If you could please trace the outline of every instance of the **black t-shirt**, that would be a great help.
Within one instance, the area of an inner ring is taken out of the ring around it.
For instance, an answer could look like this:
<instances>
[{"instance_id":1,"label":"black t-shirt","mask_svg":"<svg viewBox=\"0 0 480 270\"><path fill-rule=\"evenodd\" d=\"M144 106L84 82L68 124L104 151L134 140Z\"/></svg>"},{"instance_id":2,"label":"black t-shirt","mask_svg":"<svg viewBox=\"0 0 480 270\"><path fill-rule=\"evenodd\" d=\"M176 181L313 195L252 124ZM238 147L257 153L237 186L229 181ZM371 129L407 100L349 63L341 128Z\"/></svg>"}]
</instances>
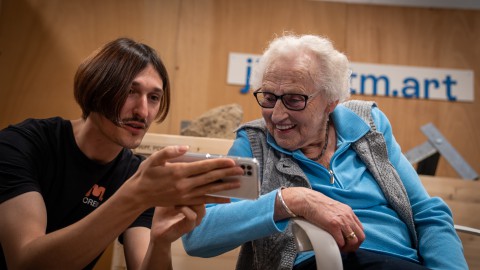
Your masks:
<instances>
[{"instance_id":1,"label":"black t-shirt","mask_svg":"<svg viewBox=\"0 0 480 270\"><path fill-rule=\"evenodd\" d=\"M45 202L47 213L47 233L66 227L78 221L96 209L110 197L137 169L144 158L133 154L131 150L125 149L112 161L107 164L100 164L91 160L81 152L76 143L70 121L57 117L46 119L28 119L21 123L9 126L0 132L0 203L26 192L35 191L41 194ZM141 226L150 227L154 209L149 209L138 218L131 226ZM6 269L3 252L0 248L0 269ZM97 258L85 269L92 269L98 258Z\"/></svg>"}]
</instances>

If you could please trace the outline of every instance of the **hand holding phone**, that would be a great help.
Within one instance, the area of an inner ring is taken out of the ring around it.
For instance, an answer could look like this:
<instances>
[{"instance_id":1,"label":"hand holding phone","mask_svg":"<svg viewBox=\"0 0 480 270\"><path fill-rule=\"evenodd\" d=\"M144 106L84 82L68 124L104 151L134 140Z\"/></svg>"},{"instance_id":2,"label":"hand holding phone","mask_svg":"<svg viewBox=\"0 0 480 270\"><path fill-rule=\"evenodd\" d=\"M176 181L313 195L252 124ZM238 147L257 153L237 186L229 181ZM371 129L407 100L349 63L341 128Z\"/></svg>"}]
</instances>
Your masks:
<instances>
[{"instance_id":1,"label":"hand holding phone","mask_svg":"<svg viewBox=\"0 0 480 270\"><path fill-rule=\"evenodd\" d=\"M206 153L198 153L188 152L183 155L173 159L170 159L169 162L193 162L207 159L222 158L228 158L234 160L236 164L244 170L244 174L237 176L231 176L218 180L223 181L228 181L234 179L239 179L241 184L240 188L222 191L207 195L221 197L243 199L249 199L253 200L258 198L260 194L260 183L259 164L257 160L253 158L230 156L215 155Z\"/></svg>"}]
</instances>

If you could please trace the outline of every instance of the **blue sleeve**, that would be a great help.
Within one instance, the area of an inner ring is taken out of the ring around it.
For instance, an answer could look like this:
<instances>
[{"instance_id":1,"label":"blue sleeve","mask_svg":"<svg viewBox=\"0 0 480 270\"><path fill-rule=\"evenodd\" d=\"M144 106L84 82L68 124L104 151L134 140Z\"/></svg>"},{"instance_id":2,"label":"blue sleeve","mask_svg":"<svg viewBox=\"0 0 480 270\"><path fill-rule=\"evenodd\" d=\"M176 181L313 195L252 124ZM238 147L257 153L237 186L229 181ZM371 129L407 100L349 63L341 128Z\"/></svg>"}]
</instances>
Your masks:
<instances>
[{"instance_id":1,"label":"blue sleeve","mask_svg":"<svg viewBox=\"0 0 480 270\"><path fill-rule=\"evenodd\" d=\"M228 153L228 155L233 156L249 157L253 157L253 155L248 138L247 132L243 129L242 129L237 132L236 138L233 143L233 144Z\"/></svg>"},{"instance_id":2,"label":"blue sleeve","mask_svg":"<svg viewBox=\"0 0 480 270\"><path fill-rule=\"evenodd\" d=\"M423 260L423 264L430 269L468 269L467 263L463 254L463 248L460 240L454 228L452 214L448 206L441 198L435 197L430 197L422 184L418 175L413 167L403 154L400 147L393 136L392 128L386 116L377 108L373 108L372 113L378 131L383 133L387 146L389 158L401 178L409 197L411 203L415 225L419 242L419 254Z\"/></svg>"},{"instance_id":3,"label":"blue sleeve","mask_svg":"<svg viewBox=\"0 0 480 270\"><path fill-rule=\"evenodd\" d=\"M205 257L216 256L233 249L241 245L246 242L265 237L277 232L281 232L287 226L277 226L278 224L273 221L273 212L275 199L277 191L276 190L264 195L257 200L253 201L249 200L245 200L234 202L227 204L219 204L207 207L207 212L200 225L191 232L183 236L182 239L186 253L192 256Z\"/></svg>"},{"instance_id":4,"label":"blue sleeve","mask_svg":"<svg viewBox=\"0 0 480 270\"><path fill-rule=\"evenodd\" d=\"M192 256L207 257L216 256L233 249L241 245L246 242L265 237L275 233L283 231L286 227L288 221L274 222L273 217L274 206L277 190L263 195L258 200L245 200L237 201L227 204L207 205L207 212L200 225L191 232L183 236L182 239L186 253ZM249 142L245 132L239 131L228 155L252 157Z\"/></svg>"}]
</instances>

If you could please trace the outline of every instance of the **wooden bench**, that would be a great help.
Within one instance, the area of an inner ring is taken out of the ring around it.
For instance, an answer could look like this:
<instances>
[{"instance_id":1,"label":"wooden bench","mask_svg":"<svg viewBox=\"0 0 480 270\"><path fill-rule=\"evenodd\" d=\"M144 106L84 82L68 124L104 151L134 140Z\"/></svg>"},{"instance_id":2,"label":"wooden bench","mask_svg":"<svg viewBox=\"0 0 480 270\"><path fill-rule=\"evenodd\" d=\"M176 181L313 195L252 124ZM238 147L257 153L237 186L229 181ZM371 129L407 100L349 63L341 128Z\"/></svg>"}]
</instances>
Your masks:
<instances>
[{"instance_id":1,"label":"wooden bench","mask_svg":"<svg viewBox=\"0 0 480 270\"><path fill-rule=\"evenodd\" d=\"M442 198L449 206L453 213L455 224L467 226L476 228L480 228L480 182L476 181L471 181L453 178L421 176L421 180L424 185L431 196L437 196ZM147 155L157 150L169 145L173 145L182 144L190 146L190 151L217 154L226 154L234 141L226 139L206 138L174 135L158 134L147 134L142 142L142 145L136 149L136 152ZM194 269L198 270L235 269L235 265L237 258L239 248L216 257L207 259L203 258L191 257L185 253L181 240L178 240L172 244L172 256L173 266L175 270L184 270ZM480 269L480 237L463 233L459 233L470 269ZM117 270L126 269L123 256L123 251L120 244L116 243L113 246L113 258L111 268Z\"/></svg>"}]
</instances>

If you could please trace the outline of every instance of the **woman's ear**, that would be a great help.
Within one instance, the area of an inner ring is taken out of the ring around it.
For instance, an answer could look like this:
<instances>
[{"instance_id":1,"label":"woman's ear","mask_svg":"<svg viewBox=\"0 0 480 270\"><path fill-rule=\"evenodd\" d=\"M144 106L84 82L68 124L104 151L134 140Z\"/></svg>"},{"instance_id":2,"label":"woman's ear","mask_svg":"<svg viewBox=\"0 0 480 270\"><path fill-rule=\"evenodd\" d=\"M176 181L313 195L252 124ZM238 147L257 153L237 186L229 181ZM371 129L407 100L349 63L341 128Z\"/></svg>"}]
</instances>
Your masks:
<instances>
[{"instance_id":1,"label":"woman's ear","mask_svg":"<svg viewBox=\"0 0 480 270\"><path fill-rule=\"evenodd\" d=\"M334 101L328 104L326 108L326 114L328 115L333 112L333 111L338 104L339 101L337 100L335 101Z\"/></svg>"}]
</instances>

